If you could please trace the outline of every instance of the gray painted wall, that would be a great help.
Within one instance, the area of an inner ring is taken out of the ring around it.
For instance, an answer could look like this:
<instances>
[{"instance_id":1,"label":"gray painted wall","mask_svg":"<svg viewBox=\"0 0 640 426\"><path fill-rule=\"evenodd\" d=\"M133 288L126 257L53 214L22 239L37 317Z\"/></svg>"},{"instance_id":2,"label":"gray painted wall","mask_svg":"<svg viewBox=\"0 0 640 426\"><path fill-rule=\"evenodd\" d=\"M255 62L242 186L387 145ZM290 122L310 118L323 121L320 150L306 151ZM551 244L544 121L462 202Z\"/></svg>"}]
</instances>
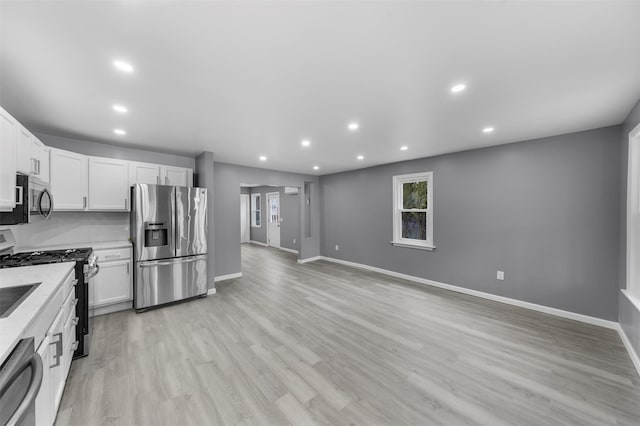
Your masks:
<instances>
[{"instance_id":1,"label":"gray painted wall","mask_svg":"<svg viewBox=\"0 0 640 426\"><path fill-rule=\"evenodd\" d=\"M194 186L207 188L208 233L207 244L208 253L207 257L208 261L207 267L208 283L208 288L211 289L215 288L215 246L214 196L214 154L211 152L202 152L195 160Z\"/></svg>"},{"instance_id":2,"label":"gray painted wall","mask_svg":"<svg viewBox=\"0 0 640 426\"><path fill-rule=\"evenodd\" d=\"M300 198L298 194L293 195L285 194L284 187L269 187L264 186L258 187L250 188L251 193L257 193L261 194L260 201L262 214L264 219L260 227L250 227L250 240L267 244L267 229L268 213L266 204L267 200L266 194L272 192L278 192L280 196L281 213L282 222L280 228L280 243L281 247L287 248L298 251L301 232L300 229Z\"/></svg>"},{"instance_id":3,"label":"gray painted wall","mask_svg":"<svg viewBox=\"0 0 640 426\"><path fill-rule=\"evenodd\" d=\"M321 207L321 254L493 294L614 321L618 319L618 271L620 204L620 125L607 128L433 157L320 177ZM424 171L434 171L434 232L435 252L392 246L392 176ZM496 280L496 270L505 270L505 281Z\"/></svg>"},{"instance_id":4,"label":"gray painted wall","mask_svg":"<svg viewBox=\"0 0 640 426\"><path fill-rule=\"evenodd\" d=\"M304 259L318 256L320 252L319 196L317 176L304 175L271 170L240 166L216 162L214 172L214 213L216 233L215 237L216 255L216 275L219 276L241 272L239 194L240 183L255 183L269 185L303 187L305 181L312 182L313 187L311 200L312 212L311 218L312 226L312 235L308 238L300 238L299 259ZM304 220L300 219L300 230L304 225ZM299 197L299 203L302 208L303 197Z\"/></svg>"},{"instance_id":5,"label":"gray painted wall","mask_svg":"<svg viewBox=\"0 0 640 426\"><path fill-rule=\"evenodd\" d=\"M95 156L133 161L137 161L195 169L195 159L191 157L181 156L152 151L124 147L97 142L74 139L39 133L34 133L45 145L78 153L85 155Z\"/></svg>"},{"instance_id":6,"label":"gray painted wall","mask_svg":"<svg viewBox=\"0 0 640 426\"><path fill-rule=\"evenodd\" d=\"M620 289L626 288L626 235L627 205L626 201L627 187L629 132L635 128L640 122L640 101L639 99L623 123L622 127L621 144L621 170L620 181L621 185L620 220L620 273ZM625 295L620 292L619 297L619 321L622 328L635 350L637 356L640 356L640 311Z\"/></svg>"}]
</instances>

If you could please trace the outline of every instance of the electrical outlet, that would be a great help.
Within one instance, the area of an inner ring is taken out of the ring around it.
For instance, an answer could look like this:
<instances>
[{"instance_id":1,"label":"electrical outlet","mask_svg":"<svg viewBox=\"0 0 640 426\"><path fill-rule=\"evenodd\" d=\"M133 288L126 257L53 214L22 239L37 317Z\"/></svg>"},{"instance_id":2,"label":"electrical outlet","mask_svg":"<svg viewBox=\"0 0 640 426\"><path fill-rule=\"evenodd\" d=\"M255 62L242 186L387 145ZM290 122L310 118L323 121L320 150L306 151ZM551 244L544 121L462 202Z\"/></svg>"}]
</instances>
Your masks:
<instances>
[{"instance_id":1,"label":"electrical outlet","mask_svg":"<svg viewBox=\"0 0 640 426\"><path fill-rule=\"evenodd\" d=\"M500 280L504 280L504 271L502 271L498 270L497 273L497 279Z\"/></svg>"},{"instance_id":2,"label":"electrical outlet","mask_svg":"<svg viewBox=\"0 0 640 426\"><path fill-rule=\"evenodd\" d=\"M339 245L335 245L335 250L338 251L339 251Z\"/></svg>"}]
</instances>

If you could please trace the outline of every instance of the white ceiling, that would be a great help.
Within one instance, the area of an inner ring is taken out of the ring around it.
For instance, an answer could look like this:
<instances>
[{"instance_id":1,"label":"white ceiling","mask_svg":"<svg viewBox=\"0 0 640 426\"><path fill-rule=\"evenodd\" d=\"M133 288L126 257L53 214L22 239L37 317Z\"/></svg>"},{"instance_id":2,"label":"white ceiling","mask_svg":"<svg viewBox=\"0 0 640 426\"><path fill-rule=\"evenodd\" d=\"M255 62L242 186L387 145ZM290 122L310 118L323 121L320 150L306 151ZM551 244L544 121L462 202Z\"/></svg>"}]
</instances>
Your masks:
<instances>
[{"instance_id":1,"label":"white ceiling","mask_svg":"<svg viewBox=\"0 0 640 426\"><path fill-rule=\"evenodd\" d=\"M157 2L141 1L91 2L4 2L0 3L0 104L31 129L46 133L192 155L212 150L217 161L310 174L323 174L414 158L600 127L621 123L640 95L640 2ZM117 71L111 63L116 59L129 60L136 70L130 76ZM455 82L465 82L469 88L456 96L448 91ZM129 114L119 115L110 108L115 102L129 107ZM349 132L345 126L353 119L361 125L358 132ZM495 126L494 134L482 134L485 125ZM114 128L126 129L126 137L114 135ZM309 149L300 146L303 137L312 141Z\"/></svg>"}]
</instances>

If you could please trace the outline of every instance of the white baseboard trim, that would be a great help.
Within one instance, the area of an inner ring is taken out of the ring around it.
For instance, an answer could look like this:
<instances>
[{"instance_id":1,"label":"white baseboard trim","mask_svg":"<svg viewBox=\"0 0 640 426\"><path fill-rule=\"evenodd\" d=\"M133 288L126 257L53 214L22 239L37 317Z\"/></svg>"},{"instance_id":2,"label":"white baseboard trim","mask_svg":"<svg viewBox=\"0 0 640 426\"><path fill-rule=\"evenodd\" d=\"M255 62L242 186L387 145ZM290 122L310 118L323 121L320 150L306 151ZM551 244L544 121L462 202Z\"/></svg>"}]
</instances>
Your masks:
<instances>
[{"instance_id":1,"label":"white baseboard trim","mask_svg":"<svg viewBox=\"0 0 640 426\"><path fill-rule=\"evenodd\" d=\"M215 295L216 293L216 288L214 287L215 288L208 289L207 294L208 295Z\"/></svg>"},{"instance_id":2,"label":"white baseboard trim","mask_svg":"<svg viewBox=\"0 0 640 426\"><path fill-rule=\"evenodd\" d=\"M292 253L297 254L298 254L298 251L293 249L282 247L280 247L280 251L281 250Z\"/></svg>"},{"instance_id":3,"label":"white baseboard trim","mask_svg":"<svg viewBox=\"0 0 640 426\"><path fill-rule=\"evenodd\" d=\"M242 277L242 272L237 272L239 273L234 273L215 277L215 282L217 282L231 279L240 278Z\"/></svg>"},{"instance_id":4,"label":"white baseboard trim","mask_svg":"<svg viewBox=\"0 0 640 426\"><path fill-rule=\"evenodd\" d=\"M249 242L249 243L262 246L267 247L269 246L265 243L264 243L257 241L252 240L250 241Z\"/></svg>"},{"instance_id":5,"label":"white baseboard trim","mask_svg":"<svg viewBox=\"0 0 640 426\"><path fill-rule=\"evenodd\" d=\"M453 291L469 295L499 302L553 315L578 321L611 329L618 330L619 326L617 322L611 321L563 310L505 297L435 281L396 272L363 264L322 256L320 256L320 259L349 266L368 270L418 283ZM314 257L310 259L316 260Z\"/></svg>"},{"instance_id":6,"label":"white baseboard trim","mask_svg":"<svg viewBox=\"0 0 640 426\"><path fill-rule=\"evenodd\" d=\"M126 302L122 302L109 305L89 308L89 316L94 317L107 314L126 310L133 309L133 301L128 301Z\"/></svg>"},{"instance_id":7,"label":"white baseboard trim","mask_svg":"<svg viewBox=\"0 0 640 426\"><path fill-rule=\"evenodd\" d=\"M298 258L297 263L302 264L319 260L323 259L328 260L328 258L325 258L321 256L314 256L316 257L312 257L303 259L299 259Z\"/></svg>"},{"instance_id":8,"label":"white baseboard trim","mask_svg":"<svg viewBox=\"0 0 640 426\"><path fill-rule=\"evenodd\" d=\"M617 325L617 330L624 345L639 375L640 375L640 358L638 354L635 350L623 329L619 323Z\"/></svg>"}]
</instances>

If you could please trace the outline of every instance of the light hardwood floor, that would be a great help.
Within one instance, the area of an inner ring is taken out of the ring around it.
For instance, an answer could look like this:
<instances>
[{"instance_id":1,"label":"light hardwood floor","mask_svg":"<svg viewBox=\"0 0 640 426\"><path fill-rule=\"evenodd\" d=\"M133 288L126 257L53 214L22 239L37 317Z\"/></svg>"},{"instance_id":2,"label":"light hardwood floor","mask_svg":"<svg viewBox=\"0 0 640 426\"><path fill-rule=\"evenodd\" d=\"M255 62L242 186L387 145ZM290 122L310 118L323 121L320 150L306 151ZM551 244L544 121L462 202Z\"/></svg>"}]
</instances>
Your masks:
<instances>
[{"instance_id":1,"label":"light hardwood floor","mask_svg":"<svg viewBox=\"0 0 640 426\"><path fill-rule=\"evenodd\" d=\"M73 363L56 424L61 425L135 424L140 425L288 424L375 425L475 424L494 425L573 425L640 424L640 380L619 338L614 331L440 289L424 287L387 276L322 261L298 266L294 255L271 248L243 245L243 278L219 283L217 295L140 314L129 311L96 317L91 355Z\"/></svg>"}]
</instances>

